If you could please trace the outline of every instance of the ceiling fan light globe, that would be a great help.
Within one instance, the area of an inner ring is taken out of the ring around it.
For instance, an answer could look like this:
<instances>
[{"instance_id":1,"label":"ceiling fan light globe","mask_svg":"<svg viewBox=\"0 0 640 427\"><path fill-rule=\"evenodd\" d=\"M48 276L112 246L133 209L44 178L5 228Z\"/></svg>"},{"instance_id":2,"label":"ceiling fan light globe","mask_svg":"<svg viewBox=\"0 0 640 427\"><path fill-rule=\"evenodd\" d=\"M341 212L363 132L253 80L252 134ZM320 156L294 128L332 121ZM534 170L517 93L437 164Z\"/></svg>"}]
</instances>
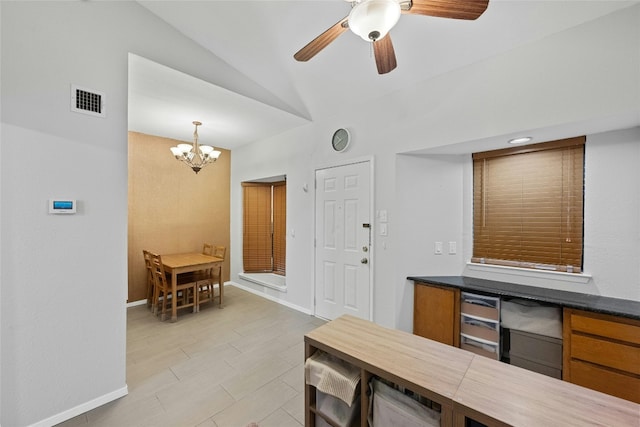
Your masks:
<instances>
[{"instance_id":1,"label":"ceiling fan light globe","mask_svg":"<svg viewBox=\"0 0 640 427\"><path fill-rule=\"evenodd\" d=\"M355 5L350 12L348 19L349 28L364 40L370 42L378 40L385 37L390 30L399 20L401 13L401 8L399 3L395 0L365 0Z\"/></svg>"}]
</instances>

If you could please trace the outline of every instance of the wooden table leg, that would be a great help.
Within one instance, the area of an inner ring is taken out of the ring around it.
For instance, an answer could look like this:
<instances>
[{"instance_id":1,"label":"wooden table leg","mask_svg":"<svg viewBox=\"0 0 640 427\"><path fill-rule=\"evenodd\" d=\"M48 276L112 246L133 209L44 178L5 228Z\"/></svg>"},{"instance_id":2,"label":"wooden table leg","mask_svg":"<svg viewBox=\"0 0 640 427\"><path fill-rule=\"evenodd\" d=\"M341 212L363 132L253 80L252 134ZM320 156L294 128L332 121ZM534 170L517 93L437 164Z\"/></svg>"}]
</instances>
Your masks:
<instances>
[{"instance_id":1,"label":"wooden table leg","mask_svg":"<svg viewBox=\"0 0 640 427\"><path fill-rule=\"evenodd\" d=\"M222 271L223 273L222 266L220 267L219 276L219 291L220 297L219 308L223 308L223 303L224 283L223 278ZM213 289L212 287L212 291L213 293ZM213 295L212 293L212 297L213 299Z\"/></svg>"},{"instance_id":2,"label":"wooden table leg","mask_svg":"<svg viewBox=\"0 0 640 427\"><path fill-rule=\"evenodd\" d=\"M175 269L172 272L172 292L171 305L172 309L171 314L171 322L176 322L177 320L177 273Z\"/></svg>"}]
</instances>

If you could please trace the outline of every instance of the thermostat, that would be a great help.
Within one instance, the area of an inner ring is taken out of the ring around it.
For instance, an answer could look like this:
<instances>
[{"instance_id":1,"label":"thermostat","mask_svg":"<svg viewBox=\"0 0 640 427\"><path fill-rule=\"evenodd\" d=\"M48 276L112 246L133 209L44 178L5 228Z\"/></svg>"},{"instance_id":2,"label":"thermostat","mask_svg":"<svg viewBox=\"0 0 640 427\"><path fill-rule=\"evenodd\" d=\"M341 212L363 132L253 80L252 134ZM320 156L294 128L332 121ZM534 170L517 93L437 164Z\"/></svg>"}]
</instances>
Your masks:
<instances>
[{"instance_id":1,"label":"thermostat","mask_svg":"<svg viewBox=\"0 0 640 427\"><path fill-rule=\"evenodd\" d=\"M49 202L49 213L54 214L76 214L76 199L50 199Z\"/></svg>"}]
</instances>

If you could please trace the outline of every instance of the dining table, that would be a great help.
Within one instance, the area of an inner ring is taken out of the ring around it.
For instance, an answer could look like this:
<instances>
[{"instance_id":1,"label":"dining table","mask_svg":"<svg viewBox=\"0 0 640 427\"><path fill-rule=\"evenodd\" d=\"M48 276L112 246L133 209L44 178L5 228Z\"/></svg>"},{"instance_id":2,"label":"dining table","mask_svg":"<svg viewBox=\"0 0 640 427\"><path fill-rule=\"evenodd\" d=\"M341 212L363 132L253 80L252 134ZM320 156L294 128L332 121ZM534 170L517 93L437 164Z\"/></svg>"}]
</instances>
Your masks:
<instances>
[{"instance_id":1,"label":"dining table","mask_svg":"<svg viewBox=\"0 0 640 427\"><path fill-rule=\"evenodd\" d=\"M165 272L171 274L171 279L172 295L176 295L176 288L179 274L194 272L209 269L220 266L220 305L222 308L223 294L222 271L222 264L224 260L221 258L200 253L178 253L174 254L160 255ZM171 322L177 321L177 303L176 298L172 298L171 307Z\"/></svg>"}]
</instances>

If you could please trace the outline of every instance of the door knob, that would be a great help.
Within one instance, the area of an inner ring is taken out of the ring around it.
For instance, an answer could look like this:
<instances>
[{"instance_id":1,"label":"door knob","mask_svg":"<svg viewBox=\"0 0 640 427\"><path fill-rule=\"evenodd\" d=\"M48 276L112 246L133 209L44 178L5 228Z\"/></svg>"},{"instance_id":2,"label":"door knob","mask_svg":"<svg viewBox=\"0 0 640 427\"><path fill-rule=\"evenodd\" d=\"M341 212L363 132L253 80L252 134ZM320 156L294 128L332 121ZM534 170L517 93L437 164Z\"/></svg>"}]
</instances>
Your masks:
<instances>
[{"instance_id":1,"label":"door knob","mask_svg":"<svg viewBox=\"0 0 640 427\"><path fill-rule=\"evenodd\" d=\"M362 264L368 264L368 259L366 258L362 258L361 261Z\"/></svg>"},{"instance_id":2,"label":"door knob","mask_svg":"<svg viewBox=\"0 0 640 427\"><path fill-rule=\"evenodd\" d=\"M363 252L368 252L368 248L367 246L363 246L362 248Z\"/></svg>"}]
</instances>

